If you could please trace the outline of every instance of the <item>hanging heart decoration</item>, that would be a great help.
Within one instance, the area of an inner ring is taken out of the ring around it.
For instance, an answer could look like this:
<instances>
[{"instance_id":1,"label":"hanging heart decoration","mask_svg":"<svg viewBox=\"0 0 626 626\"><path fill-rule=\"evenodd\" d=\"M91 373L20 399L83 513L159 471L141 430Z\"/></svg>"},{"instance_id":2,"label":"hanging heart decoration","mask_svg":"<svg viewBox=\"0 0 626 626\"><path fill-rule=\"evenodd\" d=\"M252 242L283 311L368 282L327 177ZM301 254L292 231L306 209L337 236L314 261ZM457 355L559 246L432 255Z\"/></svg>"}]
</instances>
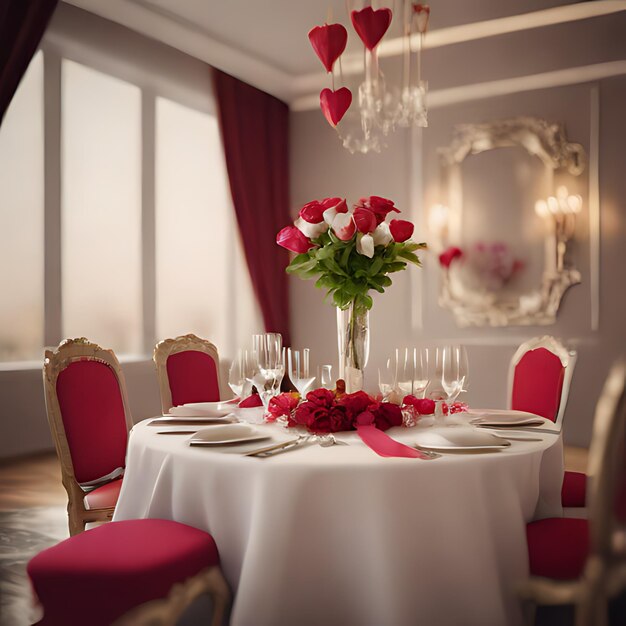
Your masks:
<instances>
[{"instance_id":1,"label":"hanging heart decoration","mask_svg":"<svg viewBox=\"0 0 626 626\"><path fill-rule=\"evenodd\" d=\"M328 88L323 89L320 93L320 107L325 117L331 126L335 127L341 120L350 106L352 101L352 93L347 87L342 87L334 92Z\"/></svg>"},{"instance_id":2,"label":"hanging heart decoration","mask_svg":"<svg viewBox=\"0 0 626 626\"><path fill-rule=\"evenodd\" d=\"M388 29L392 19L392 11L388 8L382 8L374 11L370 5L360 10L351 12L351 20L355 30L367 49L371 51L376 47Z\"/></svg>"},{"instance_id":3,"label":"hanging heart decoration","mask_svg":"<svg viewBox=\"0 0 626 626\"><path fill-rule=\"evenodd\" d=\"M311 44L315 52L328 72L332 72L333 66L336 61L343 52L346 46L348 33L344 26L340 24L325 24L322 26L316 26L309 32L308 36Z\"/></svg>"}]
</instances>

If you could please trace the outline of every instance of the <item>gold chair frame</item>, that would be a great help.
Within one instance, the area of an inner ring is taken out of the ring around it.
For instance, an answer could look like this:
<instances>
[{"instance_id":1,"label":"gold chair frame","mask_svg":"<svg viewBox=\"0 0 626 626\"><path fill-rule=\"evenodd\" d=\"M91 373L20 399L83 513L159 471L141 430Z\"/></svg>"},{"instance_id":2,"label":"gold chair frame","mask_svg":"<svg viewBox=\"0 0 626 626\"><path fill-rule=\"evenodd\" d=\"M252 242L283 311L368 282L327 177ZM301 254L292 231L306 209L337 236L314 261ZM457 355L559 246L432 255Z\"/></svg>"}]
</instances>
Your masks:
<instances>
[{"instance_id":1,"label":"gold chair frame","mask_svg":"<svg viewBox=\"0 0 626 626\"><path fill-rule=\"evenodd\" d=\"M218 388L221 389L219 354L216 346L212 343L193 334L188 334L174 338L165 339L156 344L153 354L153 359L156 369L163 414L166 414L173 405L171 392L167 370L167 360L171 355L182 352L191 351L198 351L209 355L215 362L218 381Z\"/></svg>"},{"instance_id":2,"label":"gold chair frame","mask_svg":"<svg viewBox=\"0 0 626 626\"><path fill-rule=\"evenodd\" d=\"M575 626L608 626L607 599L614 596L626 587L626 528L617 526L613 511L613 498L615 493L616 465L619 458L619 446L626 444L626 361L620 359L611 369L596 407L589 461L589 473L592 477L590 493L590 552L581 578L573 581L561 581L539 577L531 577L520 586L519 593L524 603L525 614L529 624L534 624L536 606L541 605L566 605L571 604L575 606Z\"/></svg>"},{"instance_id":3,"label":"gold chair frame","mask_svg":"<svg viewBox=\"0 0 626 626\"><path fill-rule=\"evenodd\" d=\"M87 523L109 521L113 518L114 507L98 509L87 509L84 500L87 494L81 487L76 478L56 390L58 375L73 362L86 360L99 362L109 366L117 378L124 409L127 431L132 427L132 420L129 408L124 378L118 361L113 351L104 349L83 337L63 340L55 350L46 350L43 368L43 377L47 417L58 457L61 464L62 482L68 495L68 504L67 509L70 535L75 535L84 530Z\"/></svg>"},{"instance_id":4,"label":"gold chair frame","mask_svg":"<svg viewBox=\"0 0 626 626\"><path fill-rule=\"evenodd\" d=\"M219 566L214 566L205 569L193 577L181 583L175 584L166 598L153 600L140 605L131 610L115 621L112 626L174 626L187 607L201 594L207 593L211 596L213 607L211 626L222 626L231 598L230 589Z\"/></svg>"},{"instance_id":5,"label":"gold chair frame","mask_svg":"<svg viewBox=\"0 0 626 626\"><path fill-rule=\"evenodd\" d=\"M533 338L521 344L516 351L513 356L510 363L508 377L508 405L510 409L512 403L513 385L516 367L526 353L536 349L543 348L549 351L560 359L565 371L561 393L559 400L559 409L555 420L553 429L557 432L561 431L568 400L571 384L577 359L577 353L573 350L569 350L557 339L548 335ZM544 429L551 429L549 425L545 425Z\"/></svg>"}]
</instances>

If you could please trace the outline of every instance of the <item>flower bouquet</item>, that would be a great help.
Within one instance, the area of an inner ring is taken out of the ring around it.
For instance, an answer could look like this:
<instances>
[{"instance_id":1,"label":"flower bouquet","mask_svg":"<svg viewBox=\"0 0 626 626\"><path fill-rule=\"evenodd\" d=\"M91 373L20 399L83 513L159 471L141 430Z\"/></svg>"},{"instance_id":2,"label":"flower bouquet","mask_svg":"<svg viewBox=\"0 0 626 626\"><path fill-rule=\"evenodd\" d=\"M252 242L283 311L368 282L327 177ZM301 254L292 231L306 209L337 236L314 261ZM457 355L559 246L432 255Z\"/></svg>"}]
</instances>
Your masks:
<instances>
[{"instance_id":1,"label":"flower bouquet","mask_svg":"<svg viewBox=\"0 0 626 626\"><path fill-rule=\"evenodd\" d=\"M360 425L374 425L382 431L394 426L401 426L403 422L402 410L398 405L381 402L363 391L348 394L321 388L309 392L304 400L300 402L298 393L283 393L270 401L269 409L270 421L282 418L288 427L304 427L310 432L318 434L354 430Z\"/></svg>"},{"instance_id":2,"label":"flower bouquet","mask_svg":"<svg viewBox=\"0 0 626 626\"><path fill-rule=\"evenodd\" d=\"M362 389L363 369L366 363L369 344L368 312L373 304L370 289L382 293L393 283L388 274L404 270L408 263L421 264L415 251L426 248L426 244L412 242L414 226L410 221L392 218L393 214L400 213L392 201L378 196L363 198L349 210L345 200L337 197L311 201L302 207L294 224L283 228L277 235L276 243L297 254L287 266L287 272L303 279L316 278L316 287L326 290L326 296L331 298L338 311L339 355L339 376L345 380L348 393Z\"/></svg>"}]
</instances>

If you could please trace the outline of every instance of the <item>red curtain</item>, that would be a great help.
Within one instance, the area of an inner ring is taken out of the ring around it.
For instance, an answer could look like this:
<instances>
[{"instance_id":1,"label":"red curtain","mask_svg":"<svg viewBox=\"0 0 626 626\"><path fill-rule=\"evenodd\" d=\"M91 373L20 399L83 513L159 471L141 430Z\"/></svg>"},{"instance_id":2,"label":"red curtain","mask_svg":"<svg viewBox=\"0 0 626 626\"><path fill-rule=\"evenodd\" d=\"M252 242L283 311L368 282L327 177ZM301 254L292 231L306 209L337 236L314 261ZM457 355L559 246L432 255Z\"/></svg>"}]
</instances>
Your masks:
<instances>
[{"instance_id":1,"label":"red curtain","mask_svg":"<svg viewBox=\"0 0 626 626\"><path fill-rule=\"evenodd\" d=\"M277 232L291 221L289 210L288 125L289 110L287 105L278 99L214 68L213 73L215 93L218 106L222 138L232 197L254 290L262 312L266 331L279 332L283 335L283 345L290 345L288 278L284 271L289 260L287 252L275 243Z\"/></svg>"},{"instance_id":2,"label":"red curtain","mask_svg":"<svg viewBox=\"0 0 626 626\"><path fill-rule=\"evenodd\" d=\"M0 0L0 123L31 60L36 51L50 19L57 5L58 0Z\"/></svg>"}]
</instances>

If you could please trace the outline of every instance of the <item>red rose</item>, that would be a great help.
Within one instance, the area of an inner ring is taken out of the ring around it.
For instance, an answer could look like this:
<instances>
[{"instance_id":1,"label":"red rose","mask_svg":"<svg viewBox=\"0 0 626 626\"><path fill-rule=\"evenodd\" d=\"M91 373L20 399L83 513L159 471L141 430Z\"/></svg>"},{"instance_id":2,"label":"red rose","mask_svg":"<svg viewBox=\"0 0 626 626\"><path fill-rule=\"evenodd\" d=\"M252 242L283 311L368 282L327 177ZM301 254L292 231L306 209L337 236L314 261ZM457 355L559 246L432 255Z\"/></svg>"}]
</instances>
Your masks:
<instances>
[{"instance_id":1,"label":"red rose","mask_svg":"<svg viewBox=\"0 0 626 626\"><path fill-rule=\"evenodd\" d=\"M409 239L412 235L414 230L414 226L411 222L404 220L400 220L392 219L389 224L389 228L394 241L399 242L403 242Z\"/></svg>"},{"instance_id":2,"label":"red rose","mask_svg":"<svg viewBox=\"0 0 626 626\"><path fill-rule=\"evenodd\" d=\"M276 241L277 244L291 251L298 253L306 253L311 248L315 246L299 229L292 225L284 228L277 234Z\"/></svg>"},{"instance_id":3,"label":"red rose","mask_svg":"<svg viewBox=\"0 0 626 626\"><path fill-rule=\"evenodd\" d=\"M251 408L261 406L263 404L258 394L254 393L249 396L241 401L238 406L241 408Z\"/></svg>"},{"instance_id":4,"label":"red rose","mask_svg":"<svg viewBox=\"0 0 626 626\"><path fill-rule=\"evenodd\" d=\"M370 410L366 410L357 415L353 422L354 427L360 426L371 425L375 423L375 416Z\"/></svg>"},{"instance_id":5,"label":"red rose","mask_svg":"<svg viewBox=\"0 0 626 626\"><path fill-rule=\"evenodd\" d=\"M435 402L432 400L424 398L425 399L419 399L412 395L406 395L403 401L404 405L410 405L414 407L418 414L423 415L430 415L434 413L435 409Z\"/></svg>"},{"instance_id":6,"label":"red rose","mask_svg":"<svg viewBox=\"0 0 626 626\"><path fill-rule=\"evenodd\" d=\"M320 204L323 206L324 210L334 209L336 213L347 213L348 211L347 205L345 199L337 197L332 197L330 198L326 198L320 201Z\"/></svg>"},{"instance_id":7,"label":"red rose","mask_svg":"<svg viewBox=\"0 0 626 626\"><path fill-rule=\"evenodd\" d=\"M320 389L313 390L308 393L306 397L307 401L316 406L320 406L328 408L332 407L334 402L334 395L332 391L324 388L318 388Z\"/></svg>"},{"instance_id":8,"label":"red rose","mask_svg":"<svg viewBox=\"0 0 626 626\"><path fill-rule=\"evenodd\" d=\"M353 420L361 413L367 410L372 402L372 398L364 391L356 391L358 392L343 395L338 401L339 405L344 406L349 417Z\"/></svg>"},{"instance_id":9,"label":"red rose","mask_svg":"<svg viewBox=\"0 0 626 626\"><path fill-rule=\"evenodd\" d=\"M377 220L375 214L370 210L366 208L357 206L354 210L353 215L357 230L362 233L368 234L374 231L377 225Z\"/></svg>"},{"instance_id":10,"label":"red rose","mask_svg":"<svg viewBox=\"0 0 626 626\"><path fill-rule=\"evenodd\" d=\"M271 399L268 406L268 413L275 419L284 416L289 417L292 411L297 407L299 399L299 394L294 392L290 392L286 393L282 393L272 398Z\"/></svg>"},{"instance_id":11,"label":"red rose","mask_svg":"<svg viewBox=\"0 0 626 626\"><path fill-rule=\"evenodd\" d=\"M403 421L401 408L397 405L389 402L384 403L380 403L374 413L375 417L375 426L381 430L386 430L391 427L396 426L401 426Z\"/></svg>"},{"instance_id":12,"label":"red rose","mask_svg":"<svg viewBox=\"0 0 626 626\"><path fill-rule=\"evenodd\" d=\"M439 255L439 261L442 267L448 269L454 260L463 256L463 252L460 248L452 246L447 249Z\"/></svg>"},{"instance_id":13,"label":"red rose","mask_svg":"<svg viewBox=\"0 0 626 626\"><path fill-rule=\"evenodd\" d=\"M323 221L323 213L326 209L319 201L315 200L306 204L300 209L299 216L304 220L308 222L313 224L317 224Z\"/></svg>"},{"instance_id":14,"label":"red rose","mask_svg":"<svg viewBox=\"0 0 626 626\"><path fill-rule=\"evenodd\" d=\"M400 213L399 209L396 208L391 200L377 196L371 196L368 198L361 198L359 202L358 206L368 209L374 213L377 224L383 223L388 213L392 211Z\"/></svg>"}]
</instances>

